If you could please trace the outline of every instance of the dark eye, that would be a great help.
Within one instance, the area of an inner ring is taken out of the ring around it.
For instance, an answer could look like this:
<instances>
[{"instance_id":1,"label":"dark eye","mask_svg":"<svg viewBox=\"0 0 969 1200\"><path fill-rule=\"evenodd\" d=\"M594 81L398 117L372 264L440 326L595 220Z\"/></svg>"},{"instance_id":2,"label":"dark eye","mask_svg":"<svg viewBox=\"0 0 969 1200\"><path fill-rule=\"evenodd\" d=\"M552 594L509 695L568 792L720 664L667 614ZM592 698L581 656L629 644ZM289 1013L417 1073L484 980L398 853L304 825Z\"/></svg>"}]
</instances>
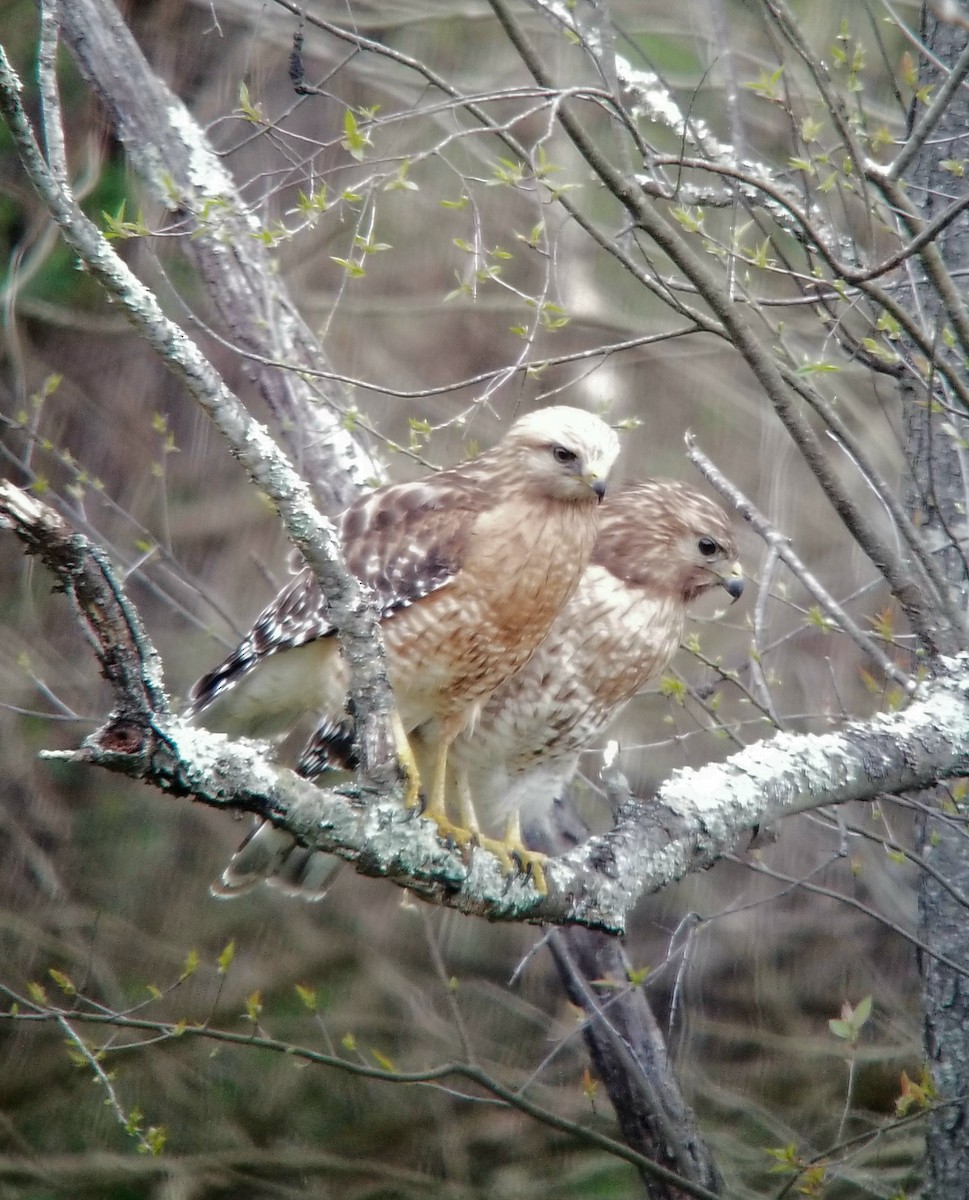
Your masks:
<instances>
[{"instance_id":1,"label":"dark eye","mask_svg":"<svg viewBox=\"0 0 969 1200\"><path fill-rule=\"evenodd\" d=\"M707 558L711 557L717 553L720 549L719 545L714 539L704 536L699 539L697 543L697 547L701 555Z\"/></svg>"},{"instance_id":2,"label":"dark eye","mask_svg":"<svg viewBox=\"0 0 969 1200\"><path fill-rule=\"evenodd\" d=\"M562 446L554 446L552 450L553 456L557 463L564 464L571 463L576 461L578 456L575 452Z\"/></svg>"}]
</instances>

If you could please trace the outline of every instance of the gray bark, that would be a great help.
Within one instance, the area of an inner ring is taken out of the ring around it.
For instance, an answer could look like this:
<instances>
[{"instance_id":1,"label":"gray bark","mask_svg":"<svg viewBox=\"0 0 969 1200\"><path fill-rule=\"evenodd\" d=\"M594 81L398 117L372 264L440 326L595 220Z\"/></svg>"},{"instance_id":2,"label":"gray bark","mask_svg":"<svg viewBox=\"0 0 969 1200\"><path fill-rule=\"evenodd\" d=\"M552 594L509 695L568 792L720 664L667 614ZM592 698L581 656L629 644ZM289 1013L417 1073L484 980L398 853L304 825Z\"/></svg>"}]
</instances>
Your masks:
<instances>
[{"instance_id":1,"label":"gray bark","mask_svg":"<svg viewBox=\"0 0 969 1200\"><path fill-rule=\"evenodd\" d=\"M592 1063L612 1102L624 1140L643 1155L719 1195L724 1183L709 1150L700 1137L694 1114L685 1102L668 1059L664 1038L643 991L629 982L629 966L618 940L593 930L569 929L553 931L548 942L563 984L573 1003L587 1013L583 1033ZM681 1200L686 1194L674 1184L643 1174L643 1183L650 1200Z\"/></svg>"},{"instance_id":2,"label":"gray bark","mask_svg":"<svg viewBox=\"0 0 969 1200\"><path fill-rule=\"evenodd\" d=\"M969 894L969 843L963 818L940 815L947 795L940 789L924 798L937 814L923 820L921 852L933 870L919 873L919 939L926 949L918 956L923 980L924 1047L938 1099L927 1118L927 1156L924 1195L935 1200L963 1200L969 1175L969 985L969 916L964 898ZM965 555L950 534L965 538L967 477L964 449L939 427L947 421L966 439L969 425L964 415L940 414L914 388L905 395L905 427L909 460L915 477L911 504L926 526L937 533L947 576L965 597L967 579ZM928 222L951 203L953 193L964 194L966 184L941 165L943 160L969 159L969 106L964 84L955 93L910 171L913 198L921 198L922 215ZM927 46L942 63L951 66L966 48L966 30L926 13L924 34ZM969 215L964 211L942 233L937 243L945 266L953 276L969 267ZM917 280L914 295L926 326L941 348L943 328L956 323L943 300L923 277ZM937 93L945 79L945 74L926 62L919 81ZM951 399L937 384L934 397L949 404Z\"/></svg>"}]
</instances>

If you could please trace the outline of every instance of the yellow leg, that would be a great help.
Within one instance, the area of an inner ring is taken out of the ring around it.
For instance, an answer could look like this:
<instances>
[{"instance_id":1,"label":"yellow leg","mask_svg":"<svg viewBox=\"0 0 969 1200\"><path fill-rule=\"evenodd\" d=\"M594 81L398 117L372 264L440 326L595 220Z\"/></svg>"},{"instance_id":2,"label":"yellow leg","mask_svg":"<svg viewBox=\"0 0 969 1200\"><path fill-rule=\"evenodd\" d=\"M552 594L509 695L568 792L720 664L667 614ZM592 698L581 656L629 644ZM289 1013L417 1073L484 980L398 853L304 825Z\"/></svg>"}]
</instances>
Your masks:
<instances>
[{"instance_id":1,"label":"yellow leg","mask_svg":"<svg viewBox=\"0 0 969 1200\"><path fill-rule=\"evenodd\" d=\"M391 711L391 723L398 760L404 773L407 784L404 800L405 806L409 808L417 808L420 804L421 778L416 758L397 709Z\"/></svg>"},{"instance_id":2,"label":"yellow leg","mask_svg":"<svg viewBox=\"0 0 969 1200\"><path fill-rule=\"evenodd\" d=\"M544 868L547 856L526 848L522 840L519 813L515 809L509 816L502 839L498 840L481 834L467 777L463 772L458 772L458 790L461 820L474 831L481 846L497 857L505 874L512 875L524 870L530 874L539 893L546 896L548 888Z\"/></svg>"},{"instance_id":3,"label":"yellow leg","mask_svg":"<svg viewBox=\"0 0 969 1200\"><path fill-rule=\"evenodd\" d=\"M447 768L450 745L463 726L445 725L434 750L431 774L432 786L422 816L434 821L441 837L460 846L479 845L497 857L505 874L514 875L523 871L530 874L537 890L543 896L548 890L544 869L548 856L527 848L522 840L518 811L510 815L502 839L487 837L481 834L467 777L463 771L457 770L454 802L458 810L458 825L447 814ZM410 781L416 780L416 790L408 789L408 803L412 794L419 798L420 775L411 745L403 731L398 718L395 730L399 727L405 750L398 746L398 754Z\"/></svg>"},{"instance_id":4,"label":"yellow leg","mask_svg":"<svg viewBox=\"0 0 969 1200\"><path fill-rule=\"evenodd\" d=\"M474 807L473 801L466 773L460 770L456 772L455 785L455 790L457 801L459 821L475 835L480 837L481 831Z\"/></svg>"},{"instance_id":5,"label":"yellow leg","mask_svg":"<svg viewBox=\"0 0 969 1200\"><path fill-rule=\"evenodd\" d=\"M448 752L452 738L441 738L435 750L433 765L431 793L424 811L424 815L436 821L446 818L446 777Z\"/></svg>"},{"instance_id":6,"label":"yellow leg","mask_svg":"<svg viewBox=\"0 0 969 1200\"><path fill-rule=\"evenodd\" d=\"M434 750L431 788L422 816L434 821L441 837L460 846L471 846L477 844L478 838L476 822L469 826L453 823L447 812L447 768L448 752L452 741L463 726L462 724L452 723L445 726ZM463 819L464 811L462 802L461 806Z\"/></svg>"},{"instance_id":7,"label":"yellow leg","mask_svg":"<svg viewBox=\"0 0 969 1200\"><path fill-rule=\"evenodd\" d=\"M540 894L547 895L548 888L543 865L548 862L548 856L540 852L531 850L525 846L522 839L519 813L516 808L509 816L504 832L502 842L507 853L518 862L523 870L530 874Z\"/></svg>"}]
</instances>

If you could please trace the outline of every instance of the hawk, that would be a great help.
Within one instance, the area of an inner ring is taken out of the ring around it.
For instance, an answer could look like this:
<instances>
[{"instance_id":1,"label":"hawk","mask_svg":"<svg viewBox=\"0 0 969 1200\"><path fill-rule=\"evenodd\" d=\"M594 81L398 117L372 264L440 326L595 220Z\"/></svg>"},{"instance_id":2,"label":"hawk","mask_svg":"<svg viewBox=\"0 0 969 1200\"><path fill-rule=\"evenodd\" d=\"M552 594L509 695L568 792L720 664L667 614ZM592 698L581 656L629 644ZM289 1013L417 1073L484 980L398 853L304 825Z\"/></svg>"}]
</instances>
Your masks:
<instances>
[{"instance_id":1,"label":"hawk","mask_svg":"<svg viewBox=\"0 0 969 1200\"><path fill-rule=\"evenodd\" d=\"M370 593L379 615L396 707L393 719L399 754L407 776L407 805L417 805L421 778L405 735L420 725L425 730L422 746L430 782L425 812L446 836L465 843L471 833L448 819L445 804L447 750L496 686L524 665L575 588L592 552L606 478L619 451L617 434L598 417L575 408L560 406L539 410L517 420L494 450L417 482L386 485L354 502L339 519L338 532L348 567ZM227 659L193 686L187 713L210 728L237 736L275 738L289 731L308 712L318 717L311 761L313 769L354 766L353 725L347 710L348 675L322 593L313 574L305 568L258 617L251 631Z\"/></svg>"},{"instance_id":2,"label":"hawk","mask_svg":"<svg viewBox=\"0 0 969 1200\"><path fill-rule=\"evenodd\" d=\"M615 489L602 509L596 546L579 586L528 663L491 694L476 724L455 741L449 761L449 791L459 811L474 812L485 835L497 836L525 860L542 860L522 846L521 825L543 825L555 800L576 771L581 751L606 730L632 697L667 667L681 641L689 606L706 591L721 586L734 601L743 593L743 581L733 529L724 509L691 486L675 479L655 478Z\"/></svg>"},{"instance_id":3,"label":"hawk","mask_svg":"<svg viewBox=\"0 0 969 1200\"><path fill-rule=\"evenodd\" d=\"M540 890L544 885L543 856L522 846L521 825L543 824L578 764L580 753L607 728L634 694L666 668L681 640L689 606L703 593L721 586L734 601L744 590L734 534L728 516L720 506L689 485L673 479L651 479L612 489L601 507L597 541L580 584L527 664L492 693L474 722L451 744L447 784L448 802L468 825L477 820L487 841L500 838L510 852L530 867ZM310 900L322 897L339 862L328 856L307 851L267 825L239 854L234 873L240 888L266 877L275 885ZM303 771L311 775L322 766L312 741L303 756ZM425 754L425 729L417 729L411 739L420 760Z\"/></svg>"}]
</instances>

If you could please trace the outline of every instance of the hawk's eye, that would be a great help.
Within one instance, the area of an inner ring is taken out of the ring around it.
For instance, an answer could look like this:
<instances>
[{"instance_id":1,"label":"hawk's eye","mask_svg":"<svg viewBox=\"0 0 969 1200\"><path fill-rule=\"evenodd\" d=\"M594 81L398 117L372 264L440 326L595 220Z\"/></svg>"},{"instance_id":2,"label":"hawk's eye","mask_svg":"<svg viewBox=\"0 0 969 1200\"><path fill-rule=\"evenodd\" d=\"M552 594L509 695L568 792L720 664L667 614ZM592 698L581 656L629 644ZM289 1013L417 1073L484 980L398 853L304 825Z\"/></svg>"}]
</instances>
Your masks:
<instances>
[{"instance_id":1,"label":"hawk's eye","mask_svg":"<svg viewBox=\"0 0 969 1200\"><path fill-rule=\"evenodd\" d=\"M697 543L697 547L701 555L708 558L716 554L720 548L718 544L714 539L704 536L699 539Z\"/></svg>"},{"instance_id":2,"label":"hawk's eye","mask_svg":"<svg viewBox=\"0 0 969 1200\"><path fill-rule=\"evenodd\" d=\"M571 463L577 461L578 455L573 451L563 446L558 445L553 447L552 452L554 458L558 463L563 464Z\"/></svg>"}]
</instances>

